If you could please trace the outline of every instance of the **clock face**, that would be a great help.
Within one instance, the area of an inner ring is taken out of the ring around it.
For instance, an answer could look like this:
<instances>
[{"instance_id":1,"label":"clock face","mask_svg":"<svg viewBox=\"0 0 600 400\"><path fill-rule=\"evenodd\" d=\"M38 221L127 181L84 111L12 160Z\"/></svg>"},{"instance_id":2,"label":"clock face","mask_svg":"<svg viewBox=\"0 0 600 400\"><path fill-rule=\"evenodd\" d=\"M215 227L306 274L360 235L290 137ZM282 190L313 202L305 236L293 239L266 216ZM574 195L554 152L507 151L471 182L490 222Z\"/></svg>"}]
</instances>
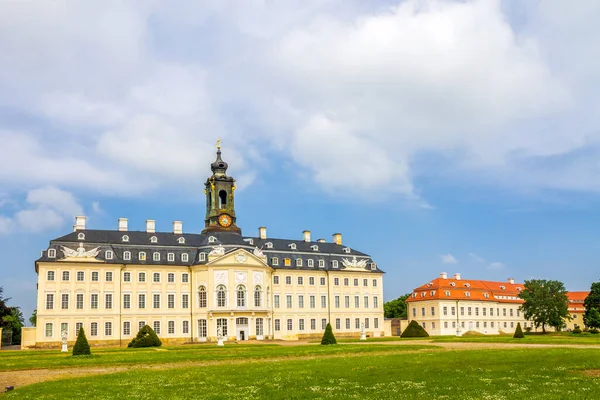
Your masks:
<instances>
[{"instance_id":1,"label":"clock face","mask_svg":"<svg viewBox=\"0 0 600 400\"><path fill-rule=\"evenodd\" d=\"M220 216L218 220L219 224L224 227L228 227L230 226L232 222L232 218L229 216L224 214Z\"/></svg>"}]
</instances>

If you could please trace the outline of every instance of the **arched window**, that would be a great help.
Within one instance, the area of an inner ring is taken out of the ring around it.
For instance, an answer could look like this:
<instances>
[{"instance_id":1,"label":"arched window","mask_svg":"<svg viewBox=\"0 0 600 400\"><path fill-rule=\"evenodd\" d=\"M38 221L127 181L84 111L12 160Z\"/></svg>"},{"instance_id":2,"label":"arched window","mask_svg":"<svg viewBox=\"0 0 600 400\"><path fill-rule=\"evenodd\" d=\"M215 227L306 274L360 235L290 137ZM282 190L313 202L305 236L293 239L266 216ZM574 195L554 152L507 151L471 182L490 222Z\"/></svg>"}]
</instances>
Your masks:
<instances>
[{"instance_id":1,"label":"arched window","mask_svg":"<svg viewBox=\"0 0 600 400\"><path fill-rule=\"evenodd\" d=\"M85 234L83 233L79 233L78 236L78 240L84 240L85 238Z\"/></svg>"},{"instance_id":2,"label":"arched window","mask_svg":"<svg viewBox=\"0 0 600 400\"><path fill-rule=\"evenodd\" d=\"M220 307L225 307L226 305L226 289L224 285L220 285L216 288L217 292L217 306Z\"/></svg>"},{"instance_id":3,"label":"arched window","mask_svg":"<svg viewBox=\"0 0 600 400\"><path fill-rule=\"evenodd\" d=\"M225 190L221 190L220 192L219 190L219 208L222 208L227 205L227 193Z\"/></svg>"},{"instance_id":4,"label":"arched window","mask_svg":"<svg viewBox=\"0 0 600 400\"><path fill-rule=\"evenodd\" d=\"M200 308L206 308L207 306L207 294L206 289L204 286L200 286L198 290L198 304Z\"/></svg>"},{"instance_id":5,"label":"arched window","mask_svg":"<svg viewBox=\"0 0 600 400\"><path fill-rule=\"evenodd\" d=\"M256 285L254 291L254 306L257 307L261 307L261 287L258 285Z\"/></svg>"},{"instance_id":6,"label":"arched window","mask_svg":"<svg viewBox=\"0 0 600 400\"><path fill-rule=\"evenodd\" d=\"M246 305L246 300L245 295L246 295L245 291L245 287L242 285L238 285L236 291L237 307L245 307Z\"/></svg>"}]
</instances>

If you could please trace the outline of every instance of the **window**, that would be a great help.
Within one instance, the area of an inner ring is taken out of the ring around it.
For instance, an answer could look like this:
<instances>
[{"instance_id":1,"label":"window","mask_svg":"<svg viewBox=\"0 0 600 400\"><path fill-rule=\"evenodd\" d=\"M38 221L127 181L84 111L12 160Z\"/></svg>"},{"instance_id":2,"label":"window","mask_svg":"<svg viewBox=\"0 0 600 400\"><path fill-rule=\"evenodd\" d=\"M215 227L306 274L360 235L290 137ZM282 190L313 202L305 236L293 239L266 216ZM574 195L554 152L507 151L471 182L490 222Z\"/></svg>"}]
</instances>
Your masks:
<instances>
[{"instance_id":1,"label":"window","mask_svg":"<svg viewBox=\"0 0 600 400\"><path fill-rule=\"evenodd\" d=\"M81 322L76 322L75 327L75 336L77 337L80 331L83 327L83 323Z\"/></svg>"},{"instance_id":2,"label":"window","mask_svg":"<svg viewBox=\"0 0 600 400\"><path fill-rule=\"evenodd\" d=\"M123 322L123 335L125 336L129 336L131 333L131 325L130 321L127 321Z\"/></svg>"},{"instance_id":3,"label":"window","mask_svg":"<svg viewBox=\"0 0 600 400\"><path fill-rule=\"evenodd\" d=\"M145 321L141 320L143 321L139 321L138 324L138 330L140 330L146 325Z\"/></svg>"},{"instance_id":4,"label":"window","mask_svg":"<svg viewBox=\"0 0 600 400\"><path fill-rule=\"evenodd\" d=\"M370 328L369 323L370 319L369 321L369 318L365 318L365 329L366 329Z\"/></svg>"},{"instance_id":5,"label":"window","mask_svg":"<svg viewBox=\"0 0 600 400\"><path fill-rule=\"evenodd\" d=\"M175 321L168 321L168 334L175 334Z\"/></svg>"},{"instance_id":6,"label":"window","mask_svg":"<svg viewBox=\"0 0 600 400\"><path fill-rule=\"evenodd\" d=\"M470 307L467 308L467 312L468 314L466 315L471 316L472 314L472 308Z\"/></svg>"},{"instance_id":7,"label":"window","mask_svg":"<svg viewBox=\"0 0 600 400\"><path fill-rule=\"evenodd\" d=\"M122 238L122 242L129 242L129 236L127 235L123 235Z\"/></svg>"},{"instance_id":8,"label":"window","mask_svg":"<svg viewBox=\"0 0 600 400\"><path fill-rule=\"evenodd\" d=\"M368 296L364 296L364 308L369 308L369 298Z\"/></svg>"},{"instance_id":9,"label":"window","mask_svg":"<svg viewBox=\"0 0 600 400\"><path fill-rule=\"evenodd\" d=\"M416 308L412 308L412 316L415 317L416 317Z\"/></svg>"},{"instance_id":10,"label":"window","mask_svg":"<svg viewBox=\"0 0 600 400\"><path fill-rule=\"evenodd\" d=\"M280 325L280 319L275 319L274 324L274 329L275 331L279 331L281 330Z\"/></svg>"},{"instance_id":11,"label":"window","mask_svg":"<svg viewBox=\"0 0 600 400\"><path fill-rule=\"evenodd\" d=\"M326 285L326 281L325 277L321 277L320 280L320 284L321 286L325 286Z\"/></svg>"},{"instance_id":12,"label":"window","mask_svg":"<svg viewBox=\"0 0 600 400\"><path fill-rule=\"evenodd\" d=\"M131 252L129 251L125 251L123 254L123 259L126 261L130 261L131 259Z\"/></svg>"},{"instance_id":13,"label":"window","mask_svg":"<svg viewBox=\"0 0 600 400\"><path fill-rule=\"evenodd\" d=\"M304 308L304 295L298 295L298 308Z\"/></svg>"},{"instance_id":14,"label":"window","mask_svg":"<svg viewBox=\"0 0 600 400\"><path fill-rule=\"evenodd\" d=\"M310 308L315 308L316 306L316 296L314 295L310 295L309 298L309 302Z\"/></svg>"},{"instance_id":15,"label":"window","mask_svg":"<svg viewBox=\"0 0 600 400\"><path fill-rule=\"evenodd\" d=\"M451 308L451 315L454 316L455 314L455 308L453 305Z\"/></svg>"},{"instance_id":16,"label":"window","mask_svg":"<svg viewBox=\"0 0 600 400\"><path fill-rule=\"evenodd\" d=\"M315 278L313 277L309 277L309 285L314 286L315 284Z\"/></svg>"},{"instance_id":17,"label":"window","mask_svg":"<svg viewBox=\"0 0 600 400\"><path fill-rule=\"evenodd\" d=\"M296 250L297 248L297 247L295 243L294 243L287 245L291 248L289 249Z\"/></svg>"},{"instance_id":18,"label":"window","mask_svg":"<svg viewBox=\"0 0 600 400\"><path fill-rule=\"evenodd\" d=\"M189 274L187 273L183 273L182 276L182 283L188 283L189 281Z\"/></svg>"},{"instance_id":19,"label":"window","mask_svg":"<svg viewBox=\"0 0 600 400\"><path fill-rule=\"evenodd\" d=\"M463 316L464 316L464 307L460 307L460 315Z\"/></svg>"},{"instance_id":20,"label":"window","mask_svg":"<svg viewBox=\"0 0 600 400\"><path fill-rule=\"evenodd\" d=\"M138 308L143 309L145 309L146 302L146 298L145 294L139 294L138 297Z\"/></svg>"},{"instance_id":21,"label":"window","mask_svg":"<svg viewBox=\"0 0 600 400\"><path fill-rule=\"evenodd\" d=\"M290 258L284 258L284 266L291 266L291 262Z\"/></svg>"},{"instance_id":22,"label":"window","mask_svg":"<svg viewBox=\"0 0 600 400\"><path fill-rule=\"evenodd\" d=\"M183 253L182 255L181 253L181 261L184 262L188 262L189 258L189 255L187 253Z\"/></svg>"},{"instance_id":23,"label":"window","mask_svg":"<svg viewBox=\"0 0 600 400\"><path fill-rule=\"evenodd\" d=\"M435 307L431 307L430 312L431 310L431 316L435 316Z\"/></svg>"},{"instance_id":24,"label":"window","mask_svg":"<svg viewBox=\"0 0 600 400\"><path fill-rule=\"evenodd\" d=\"M311 245L310 248L314 251L318 251L319 247L318 249L318 245Z\"/></svg>"},{"instance_id":25,"label":"window","mask_svg":"<svg viewBox=\"0 0 600 400\"><path fill-rule=\"evenodd\" d=\"M351 327L351 323L350 318L346 318L345 323L345 327L348 331Z\"/></svg>"},{"instance_id":26,"label":"window","mask_svg":"<svg viewBox=\"0 0 600 400\"><path fill-rule=\"evenodd\" d=\"M422 307L421 310L421 314L423 318L425 315L425 307Z\"/></svg>"},{"instance_id":27,"label":"window","mask_svg":"<svg viewBox=\"0 0 600 400\"><path fill-rule=\"evenodd\" d=\"M53 337L53 324L51 323L46 323L45 326L45 337Z\"/></svg>"},{"instance_id":28,"label":"window","mask_svg":"<svg viewBox=\"0 0 600 400\"><path fill-rule=\"evenodd\" d=\"M146 259L146 253L144 252L139 252L138 257L139 261L145 261Z\"/></svg>"},{"instance_id":29,"label":"window","mask_svg":"<svg viewBox=\"0 0 600 400\"><path fill-rule=\"evenodd\" d=\"M167 254L167 261L169 262L173 262L175 261L175 257L174 253L171 252ZM200 253L203 254L205 253Z\"/></svg>"},{"instance_id":30,"label":"window","mask_svg":"<svg viewBox=\"0 0 600 400\"><path fill-rule=\"evenodd\" d=\"M224 285L219 285L217 288L217 306L220 307L225 307L226 305L226 290Z\"/></svg>"},{"instance_id":31,"label":"window","mask_svg":"<svg viewBox=\"0 0 600 400\"><path fill-rule=\"evenodd\" d=\"M304 331L305 328L304 319L299 319L298 324L298 330L300 331Z\"/></svg>"},{"instance_id":32,"label":"window","mask_svg":"<svg viewBox=\"0 0 600 400\"><path fill-rule=\"evenodd\" d=\"M261 287L257 285L254 290L254 306L257 307L261 307Z\"/></svg>"},{"instance_id":33,"label":"window","mask_svg":"<svg viewBox=\"0 0 600 400\"><path fill-rule=\"evenodd\" d=\"M332 260L331 262L332 268L338 268L338 261L336 260Z\"/></svg>"},{"instance_id":34,"label":"window","mask_svg":"<svg viewBox=\"0 0 600 400\"><path fill-rule=\"evenodd\" d=\"M310 320L311 330L316 330L316 319L312 319Z\"/></svg>"},{"instance_id":35,"label":"window","mask_svg":"<svg viewBox=\"0 0 600 400\"><path fill-rule=\"evenodd\" d=\"M98 323L96 322L92 322L90 328L90 335L93 336L97 336L98 334Z\"/></svg>"},{"instance_id":36,"label":"window","mask_svg":"<svg viewBox=\"0 0 600 400\"><path fill-rule=\"evenodd\" d=\"M198 334L199 338L206 338L207 336L207 320L205 319L199 319L198 322Z\"/></svg>"},{"instance_id":37,"label":"window","mask_svg":"<svg viewBox=\"0 0 600 400\"><path fill-rule=\"evenodd\" d=\"M189 294L182 294L182 308L185 309L189 308Z\"/></svg>"},{"instance_id":38,"label":"window","mask_svg":"<svg viewBox=\"0 0 600 400\"><path fill-rule=\"evenodd\" d=\"M377 279L373 279L372 281L372 285L373 287L377 287L378 283Z\"/></svg>"},{"instance_id":39,"label":"window","mask_svg":"<svg viewBox=\"0 0 600 400\"><path fill-rule=\"evenodd\" d=\"M85 277L84 271L77 271L76 276L76 280L80 282L83 281L84 281L84 277Z\"/></svg>"},{"instance_id":40,"label":"window","mask_svg":"<svg viewBox=\"0 0 600 400\"><path fill-rule=\"evenodd\" d=\"M53 309L54 307L54 294L46 294L46 309L49 310Z\"/></svg>"},{"instance_id":41,"label":"window","mask_svg":"<svg viewBox=\"0 0 600 400\"><path fill-rule=\"evenodd\" d=\"M112 309L112 294L107 293L106 295L105 293L105 309Z\"/></svg>"},{"instance_id":42,"label":"window","mask_svg":"<svg viewBox=\"0 0 600 400\"><path fill-rule=\"evenodd\" d=\"M211 243L215 243L217 241L216 237L212 236L211 235L208 239L208 242Z\"/></svg>"},{"instance_id":43,"label":"window","mask_svg":"<svg viewBox=\"0 0 600 400\"><path fill-rule=\"evenodd\" d=\"M321 318L321 323L322 327L321 329L325 330L326 328L327 323L327 319L323 318L322 320Z\"/></svg>"},{"instance_id":44,"label":"window","mask_svg":"<svg viewBox=\"0 0 600 400\"><path fill-rule=\"evenodd\" d=\"M265 242L265 247L270 249L274 247L273 246L272 242L267 242L266 244Z\"/></svg>"},{"instance_id":45,"label":"window","mask_svg":"<svg viewBox=\"0 0 600 400\"><path fill-rule=\"evenodd\" d=\"M105 281L108 282L112 282L113 280L113 273L111 272L106 272L105 275Z\"/></svg>"},{"instance_id":46,"label":"window","mask_svg":"<svg viewBox=\"0 0 600 400\"><path fill-rule=\"evenodd\" d=\"M69 294L62 294L61 297L61 309L68 309L69 307Z\"/></svg>"},{"instance_id":47,"label":"window","mask_svg":"<svg viewBox=\"0 0 600 400\"><path fill-rule=\"evenodd\" d=\"M340 330L341 328L341 322L340 318L336 318L335 323L336 330Z\"/></svg>"},{"instance_id":48,"label":"window","mask_svg":"<svg viewBox=\"0 0 600 400\"><path fill-rule=\"evenodd\" d=\"M154 321L153 324L153 329L157 335L159 335L161 330L161 326L160 321Z\"/></svg>"},{"instance_id":49,"label":"window","mask_svg":"<svg viewBox=\"0 0 600 400\"><path fill-rule=\"evenodd\" d=\"M246 305L246 291L244 286L239 284L236 290L237 307L245 307Z\"/></svg>"},{"instance_id":50,"label":"window","mask_svg":"<svg viewBox=\"0 0 600 400\"><path fill-rule=\"evenodd\" d=\"M339 278L334 278L334 286L339 286L340 283Z\"/></svg>"},{"instance_id":51,"label":"window","mask_svg":"<svg viewBox=\"0 0 600 400\"><path fill-rule=\"evenodd\" d=\"M105 259L108 260L112 260L113 258L113 252L112 250L109 250L105 251Z\"/></svg>"},{"instance_id":52,"label":"window","mask_svg":"<svg viewBox=\"0 0 600 400\"><path fill-rule=\"evenodd\" d=\"M443 309L443 315L446 316L448 315L448 310L447 306L444 306Z\"/></svg>"},{"instance_id":53,"label":"window","mask_svg":"<svg viewBox=\"0 0 600 400\"><path fill-rule=\"evenodd\" d=\"M293 329L293 323L292 319L287 319L287 324L286 324L287 326L286 327L288 331L294 330Z\"/></svg>"},{"instance_id":54,"label":"window","mask_svg":"<svg viewBox=\"0 0 600 400\"><path fill-rule=\"evenodd\" d=\"M155 309L159 309L160 307L160 294L153 294L153 308Z\"/></svg>"},{"instance_id":55,"label":"window","mask_svg":"<svg viewBox=\"0 0 600 400\"><path fill-rule=\"evenodd\" d=\"M175 295L173 294L168 294L167 301L169 310L170 309L174 309L175 307Z\"/></svg>"},{"instance_id":56,"label":"window","mask_svg":"<svg viewBox=\"0 0 600 400\"><path fill-rule=\"evenodd\" d=\"M303 278L302 276L298 276L297 279L297 284L299 285L303 285Z\"/></svg>"},{"instance_id":57,"label":"window","mask_svg":"<svg viewBox=\"0 0 600 400\"><path fill-rule=\"evenodd\" d=\"M145 282L146 280L146 276L145 272L139 272L138 275L138 282Z\"/></svg>"},{"instance_id":58,"label":"window","mask_svg":"<svg viewBox=\"0 0 600 400\"><path fill-rule=\"evenodd\" d=\"M296 266L298 267L302 267L302 259L298 258L300 259L296 259Z\"/></svg>"},{"instance_id":59,"label":"window","mask_svg":"<svg viewBox=\"0 0 600 400\"><path fill-rule=\"evenodd\" d=\"M112 322L105 322L105 336L112 336Z\"/></svg>"},{"instance_id":60,"label":"window","mask_svg":"<svg viewBox=\"0 0 600 400\"><path fill-rule=\"evenodd\" d=\"M185 320L186 321L182 321L182 333L185 334L189 334L189 321Z\"/></svg>"},{"instance_id":61,"label":"window","mask_svg":"<svg viewBox=\"0 0 600 400\"><path fill-rule=\"evenodd\" d=\"M185 238L183 237L179 237L178 239L178 243L181 244L185 244ZM210 243L210 239L209 237L209 241Z\"/></svg>"},{"instance_id":62,"label":"window","mask_svg":"<svg viewBox=\"0 0 600 400\"><path fill-rule=\"evenodd\" d=\"M99 295L97 294L91 294L90 297L90 305L91 309L98 309Z\"/></svg>"},{"instance_id":63,"label":"window","mask_svg":"<svg viewBox=\"0 0 600 400\"><path fill-rule=\"evenodd\" d=\"M84 304L84 294L82 293L77 293L76 296L76 309L83 309Z\"/></svg>"},{"instance_id":64,"label":"window","mask_svg":"<svg viewBox=\"0 0 600 400\"><path fill-rule=\"evenodd\" d=\"M129 272L124 272L123 279L124 282L130 282L131 280L131 273Z\"/></svg>"},{"instance_id":65,"label":"window","mask_svg":"<svg viewBox=\"0 0 600 400\"><path fill-rule=\"evenodd\" d=\"M510 313L510 317L513 317L513 311L512 307L509 311Z\"/></svg>"},{"instance_id":66,"label":"window","mask_svg":"<svg viewBox=\"0 0 600 400\"><path fill-rule=\"evenodd\" d=\"M153 261L160 261L160 253L158 252L154 252L153 255Z\"/></svg>"},{"instance_id":67,"label":"window","mask_svg":"<svg viewBox=\"0 0 600 400\"><path fill-rule=\"evenodd\" d=\"M346 296L344 297L345 301L345 308L349 308L350 306L350 296Z\"/></svg>"},{"instance_id":68,"label":"window","mask_svg":"<svg viewBox=\"0 0 600 400\"><path fill-rule=\"evenodd\" d=\"M374 318L374 328L377 328L375 329L379 328L379 322L378 318Z\"/></svg>"},{"instance_id":69,"label":"window","mask_svg":"<svg viewBox=\"0 0 600 400\"><path fill-rule=\"evenodd\" d=\"M354 304L355 302L354 306L355 308L359 308L360 306L360 297L358 296L354 296L354 301L355 299Z\"/></svg>"},{"instance_id":70,"label":"window","mask_svg":"<svg viewBox=\"0 0 600 400\"><path fill-rule=\"evenodd\" d=\"M277 294L275 294L274 297L274 308L280 308L280 296Z\"/></svg>"},{"instance_id":71,"label":"window","mask_svg":"<svg viewBox=\"0 0 600 400\"><path fill-rule=\"evenodd\" d=\"M55 279L55 272L53 271L47 271L47 281L54 281Z\"/></svg>"},{"instance_id":72,"label":"window","mask_svg":"<svg viewBox=\"0 0 600 400\"><path fill-rule=\"evenodd\" d=\"M56 250L54 249L49 249L47 255L48 253L48 258L55 258L56 256Z\"/></svg>"},{"instance_id":73,"label":"window","mask_svg":"<svg viewBox=\"0 0 600 400\"><path fill-rule=\"evenodd\" d=\"M475 307L475 316L479 316L479 307Z\"/></svg>"},{"instance_id":74,"label":"window","mask_svg":"<svg viewBox=\"0 0 600 400\"><path fill-rule=\"evenodd\" d=\"M486 309L484 306L482 309L482 315L485 316L486 316Z\"/></svg>"},{"instance_id":75,"label":"window","mask_svg":"<svg viewBox=\"0 0 600 400\"><path fill-rule=\"evenodd\" d=\"M278 258L276 257L272 257L271 260L271 264L277 266L278 264Z\"/></svg>"},{"instance_id":76,"label":"window","mask_svg":"<svg viewBox=\"0 0 600 400\"><path fill-rule=\"evenodd\" d=\"M307 266L312 268L313 266L314 268L314 260L312 259L308 259L307 262Z\"/></svg>"},{"instance_id":77,"label":"window","mask_svg":"<svg viewBox=\"0 0 600 400\"><path fill-rule=\"evenodd\" d=\"M150 239L151 243L157 243L157 238L156 236L152 236Z\"/></svg>"},{"instance_id":78,"label":"window","mask_svg":"<svg viewBox=\"0 0 600 400\"><path fill-rule=\"evenodd\" d=\"M353 285L356 287L359 286L359 281L356 277L353 281Z\"/></svg>"},{"instance_id":79,"label":"window","mask_svg":"<svg viewBox=\"0 0 600 400\"><path fill-rule=\"evenodd\" d=\"M175 281L175 274L173 273L168 273L167 278L168 283L174 283Z\"/></svg>"},{"instance_id":80,"label":"window","mask_svg":"<svg viewBox=\"0 0 600 400\"><path fill-rule=\"evenodd\" d=\"M279 276L275 275L274 277L273 275L273 284L278 285L279 283Z\"/></svg>"},{"instance_id":81,"label":"window","mask_svg":"<svg viewBox=\"0 0 600 400\"><path fill-rule=\"evenodd\" d=\"M318 263L320 268L324 268L325 266L325 261L323 260L318 260Z\"/></svg>"},{"instance_id":82,"label":"window","mask_svg":"<svg viewBox=\"0 0 600 400\"><path fill-rule=\"evenodd\" d=\"M325 295L321 295L321 308L326 308L327 306L327 297Z\"/></svg>"},{"instance_id":83,"label":"window","mask_svg":"<svg viewBox=\"0 0 600 400\"><path fill-rule=\"evenodd\" d=\"M286 308L292 308L293 304L292 303L292 295L286 295Z\"/></svg>"},{"instance_id":84,"label":"window","mask_svg":"<svg viewBox=\"0 0 600 400\"><path fill-rule=\"evenodd\" d=\"M503 315L505 318L507 313L506 312L506 308L504 308L503 311Z\"/></svg>"},{"instance_id":85,"label":"window","mask_svg":"<svg viewBox=\"0 0 600 400\"><path fill-rule=\"evenodd\" d=\"M85 238L85 234L83 233L79 233L78 236L78 240L84 240Z\"/></svg>"},{"instance_id":86,"label":"window","mask_svg":"<svg viewBox=\"0 0 600 400\"><path fill-rule=\"evenodd\" d=\"M126 309L130 309L131 307L131 294L123 294L123 308Z\"/></svg>"},{"instance_id":87,"label":"window","mask_svg":"<svg viewBox=\"0 0 600 400\"><path fill-rule=\"evenodd\" d=\"M337 294L334 298L335 309L336 308L340 308L340 296L338 295Z\"/></svg>"},{"instance_id":88,"label":"window","mask_svg":"<svg viewBox=\"0 0 600 400\"><path fill-rule=\"evenodd\" d=\"M160 278L160 273L156 272L154 273L153 274L153 282L155 283L159 283L161 279L160 280L161 276Z\"/></svg>"},{"instance_id":89,"label":"window","mask_svg":"<svg viewBox=\"0 0 600 400\"><path fill-rule=\"evenodd\" d=\"M363 285L364 287L368 287L368 279L363 279Z\"/></svg>"},{"instance_id":90,"label":"window","mask_svg":"<svg viewBox=\"0 0 600 400\"><path fill-rule=\"evenodd\" d=\"M285 283L286 285L290 285L292 284L292 280L291 276L286 276L285 279Z\"/></svg>"},{"instance_id":91,"label":"window","mask_svg":"<svg viewBox=\"0 0 600 400\"><path fill-rule=\"evenodd\" d=\"M95 271L93 271L92 274L91 278L92 282L98 282L99 280L99 272Z\"/></svg>"},{"instance_id":92,"label":"window","mask_svg":"<svg viewBox=\"0 0 600 400\"><path fill-rule=\"evenodd\" d=\"M378 308L378 298L379 297L375 296L373 298L373 306L374 308Z\"/></svg>"},{"instance_id":93,"label":"window","mask_svg":"<svg viewBox=\"0 0 600 400\"><path fill-rule=\"evenodd\" d=\"M348 278L344 278L344 286L349 286L349 280Z\"/></svg>"},{"instance_id":94,"label":"window","mask_svg":"<svg viewBox=\"0 0 600 400\"><path fill-rule=\"evenodd\" d=\"M62 274L62 281L69 281L70 277L70 275L69 271L63 271Z\"/></svg>"}]
</instances>

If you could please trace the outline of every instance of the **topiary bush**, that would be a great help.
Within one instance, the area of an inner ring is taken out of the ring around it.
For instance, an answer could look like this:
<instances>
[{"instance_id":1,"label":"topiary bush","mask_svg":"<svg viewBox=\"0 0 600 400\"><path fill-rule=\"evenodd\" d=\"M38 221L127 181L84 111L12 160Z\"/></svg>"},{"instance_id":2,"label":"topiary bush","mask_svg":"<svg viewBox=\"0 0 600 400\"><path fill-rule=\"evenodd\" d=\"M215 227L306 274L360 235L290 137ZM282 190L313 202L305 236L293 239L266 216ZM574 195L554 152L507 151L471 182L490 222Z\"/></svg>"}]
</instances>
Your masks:
<instances>
[{"instance_id":1,"label":"topiary bush","mask_svg":"<svg viewBox=\"0 0 600 400\"><path fill-rule=\"evenodd\" d=\"M599 332L599 330L595 328L593 328L589 330L589 333L592 334L598 334Z\"/></svg>"},{"instance_id":2,"label":"topiary bush","mask_svg":"<svg viewBox=\"0 0 600 400\"><path fill-rule=\"evenodd\" d=\"M78 331L77 339L72 351L72 355L74 356L87 355L91 355L90 347L85 334L83 327Z\"/></svg>"},{"instance_id":3,"label":"topiary bush","mask_svg":"<svg viewBox=\"0 0 600 400\"><path fill-rule=\"evenodd\" d=\"M520 322L517 325L516 329L514 333L513 338L524 338L524 334L521 327Z\"/></svg>"},{"instance_id":4,"label":"topiary bush","mask_svg":"<svg viewBox=\"0 0 600 400\"><path fill-rule=\"evenodd\" d=\"M145 347L157 347L162 345L162 343L154 331L150 326L146 325L141 328L136 336L128 345L128 347L138 348Z\"/></svg>"},{"instance_id":5,"label":"topiary bush","mask_svg":"<svg viewBox=\"0 0 600 400\"><path fill-rule=\"evenodd\" d=\"M429 337L429 335L424 328L420 325L414 320L412 321L411 321L407 327L401 335L402 338L411 337Z\"/></svg>"},{"instance_id":6,"label":"topiary bush","mask_svg":"<svg viewBox=\"0 0 600 400\"><path fill-rule=\"evenodd\" d=\"M573 329L572 333L575 334L581 334L582 332L581 328L578 326L577 326Z\"/></svg>"},{"instance_id":7,"label":"topiary bush","mask_svg":"<svg viewBox=\"0 0 600 400\"><path fill-rule=\"evenodd\" d=\"M332 328L330 323L327 323L326 328L324 334L322 338L321 345L324 345L337 344L337 342L333 333Z\"/></svg>"}]
</instances>

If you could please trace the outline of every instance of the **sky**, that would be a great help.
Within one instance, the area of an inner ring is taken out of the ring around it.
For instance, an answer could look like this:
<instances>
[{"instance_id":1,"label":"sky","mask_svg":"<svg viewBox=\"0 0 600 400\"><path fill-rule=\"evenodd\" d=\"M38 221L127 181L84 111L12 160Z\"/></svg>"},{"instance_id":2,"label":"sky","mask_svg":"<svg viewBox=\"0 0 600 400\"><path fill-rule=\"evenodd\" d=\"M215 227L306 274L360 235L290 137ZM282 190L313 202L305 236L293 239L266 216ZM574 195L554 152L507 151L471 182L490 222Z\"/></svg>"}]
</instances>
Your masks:
<instances>
[{"instance_id":1,"label":"sky","mask_svg":"<svg viewBox=\"0 0 600 400\"><path fill-rule=\"evenodd\" d=\"M173 220L182 220L185 232L201 232L204 218L203 182L210 173L217 137L222 139L223 158L230 164L229 174L237 179L236 213L244 235L257 236L259 226L267 226L267 236L301 240L303 230L311 230L313 238L332 240L332 233L342 232L344 244L371 255L384 271L384 296L387 302L446 272L473 279L498 280L557 279L570 290L587 290L592 282L600 279L597 254L600 220L600 45L600 2L593 0L566 1L436 0L256 0L103 2L1 0L0 9L0 283L6 296L28 316L35 307L37 277L33 264L50 240L72 231L75 215L86 215L89 229L116 229L119 216L129 218L130 229L144 230L146 219L155 219L159 231L171 231Z\"/></svg>"}]
</instances>

